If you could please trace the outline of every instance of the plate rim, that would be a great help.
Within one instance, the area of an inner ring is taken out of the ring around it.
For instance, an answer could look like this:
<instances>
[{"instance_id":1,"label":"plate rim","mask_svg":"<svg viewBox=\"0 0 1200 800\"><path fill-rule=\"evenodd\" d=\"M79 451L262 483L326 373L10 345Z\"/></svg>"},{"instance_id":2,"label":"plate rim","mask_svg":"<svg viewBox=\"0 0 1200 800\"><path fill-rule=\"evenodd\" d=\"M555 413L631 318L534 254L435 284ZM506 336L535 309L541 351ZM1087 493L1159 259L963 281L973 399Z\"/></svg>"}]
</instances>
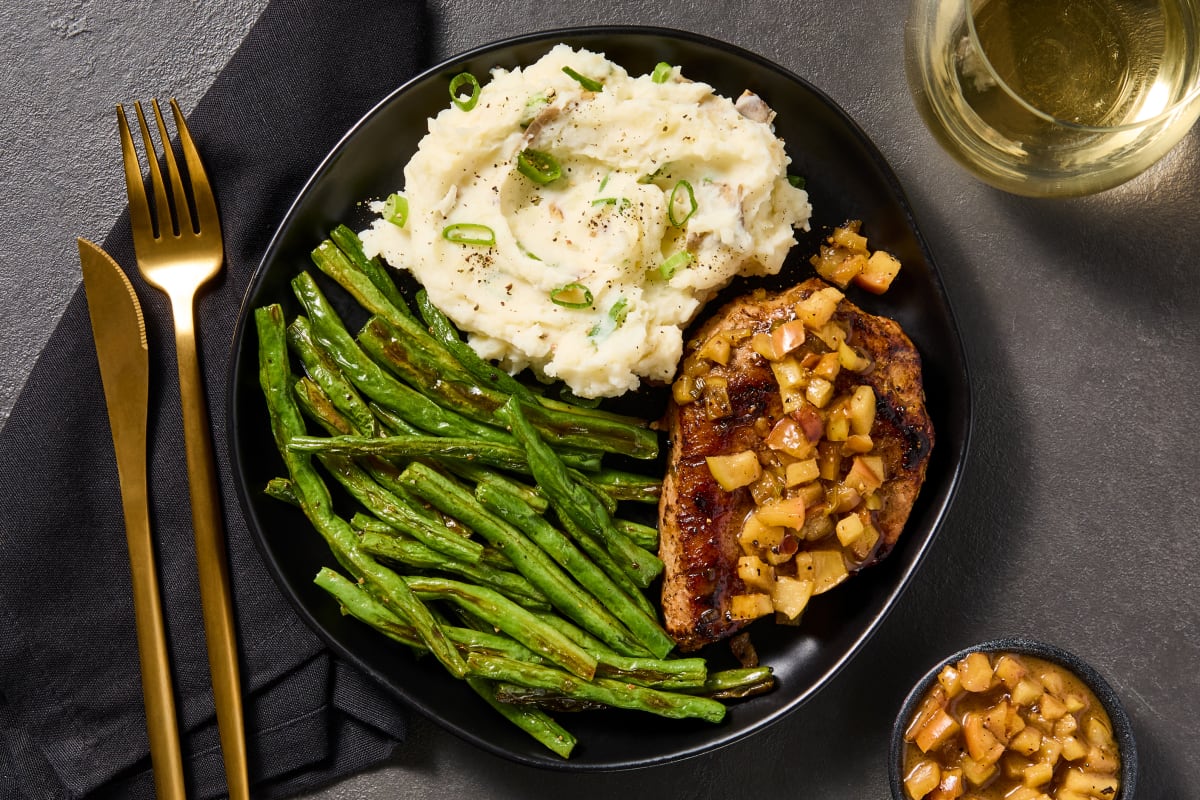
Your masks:
<instances>
[{"instance_id":1,"label":"plate rim","mask_svg":"<svg viewBox=\"0 0 1200 800\"><path fill-rule=\"evenodd\" d=\"M313 170L282 215L246 286L231 341L225 397L226 445L235 492L253 544L274 583L306 626L333 652L374 680L382 689L445 730L491 754L528 766L571 772L595 773L624 771L673 763L716 751L760 733L796 711L831 683L878 631L923 564L942 529L961 484L970 457L974 426L975 391L961 328L937 264L905 192L889 162L860 125L839 103L810 81L762 55L722 39L670 27L630 25L584 25L537 30L489 41L445 58L395 87L365 112L341 135ZM927 509L932 528L910 554L910 561L884 596L880 608L832 664L785 704L748 726L733 730L702 744L649 757L597 763L526 755L493 743L465 727L446 720L416 696L394 686L394 682L335 639L285 580L257 525L258 518L247 495L248 484L240 462L235 457L239 427L236 376L240 369L253 298L306 197L334 166L343 150L364 126L413 87L458 65L499 50L534 44L547 44L582 37L630 37L680 41L720 50L778 74L812 94L852 132L881 178L886 182L929 269L930 278L949 323L954 366L962 373L961 428L955 431L959 445L947 474L943 495Z\"/></svg>"}]
</instances>

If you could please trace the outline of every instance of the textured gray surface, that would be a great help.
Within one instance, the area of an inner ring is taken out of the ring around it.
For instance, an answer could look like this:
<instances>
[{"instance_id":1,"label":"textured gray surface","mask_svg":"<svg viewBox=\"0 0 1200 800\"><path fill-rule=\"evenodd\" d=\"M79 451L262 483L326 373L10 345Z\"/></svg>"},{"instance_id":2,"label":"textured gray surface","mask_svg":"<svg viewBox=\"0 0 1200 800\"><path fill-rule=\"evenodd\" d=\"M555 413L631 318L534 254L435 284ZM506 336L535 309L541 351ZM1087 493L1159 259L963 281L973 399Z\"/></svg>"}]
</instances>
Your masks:
<instances>
[{"instance_id":1,"label":"textured gray surface","mask_svg":"<svg viewBox=\"0 0 1200 800\"><path fill-rule=\"evenodd\" d=\"M1200 552L1192 541L1200 519L1191 485L1200 419L1200 276L1193 249L1200 234L1200 130L1137 181L1096 197L1062 202L1033 201L1002 195L969 179L939 150L913 111L902 74L902 3L761 0L712 4L676 0L553 5L503 0L488 4L434 2L435 55L442 56L527 30L587 23L640 23L692 29L745 46L805 76L843 105L877 143L904 183L960 317L975 382L976 420L972 454L955 506L923 569L886 624L845 671L803 709L759 735L704 758L646 771L590 776L537 772L495 759L416 719L410 741L389 765L313 794L309 798L574 797L778 796L856 800L885 793L885 741L894 707L927 663L975 640L1026 632L1078 652L1111 680L1133 716L1143 756L1141 797L1177 800L1200 792L1200 709L1193 670L1200 661ZM187 109L200 96L261 6L261 0L163 1L150 8L53 1L3 7L0 18L11 56L0 73L3 222L0 261L0 420L5 416L78 273L72 237L102 238L124 205L111 110L117 101L174 93Z\"/></svg>"}]
</instances>

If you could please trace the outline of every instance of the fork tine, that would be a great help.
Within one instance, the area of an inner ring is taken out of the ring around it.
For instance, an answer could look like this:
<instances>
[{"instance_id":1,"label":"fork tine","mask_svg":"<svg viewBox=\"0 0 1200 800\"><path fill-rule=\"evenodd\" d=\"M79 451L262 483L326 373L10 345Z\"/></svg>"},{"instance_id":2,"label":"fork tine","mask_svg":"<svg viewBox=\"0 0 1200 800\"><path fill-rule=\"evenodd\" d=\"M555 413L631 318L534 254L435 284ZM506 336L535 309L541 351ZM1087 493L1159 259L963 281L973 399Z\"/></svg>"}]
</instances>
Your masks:
<instances>
[{"instance_id":1,"label":"fork tine","mask_svg":"<svg viewBox=\"0 0 1200 800\"><path fill-rule=\"evenodd\" d=\"M175 99L171 98L170 103L193 191L193 197L199 232L219 232L220 226L215 200L207 175L183 115Z\"/></svg>"},{"instance_id":2,"label":"fork tine","mask_svg":"<svg viewBox=\"0 0 1200 800\"><path fill-rule=\"evenodd\" d=\"M135 243L140 247L145 238L154 239L154 228L140 164L123 106L118 104L117 109L118 123L122 147L122 152L130 214ZM140 119L140 108L137 113Z\"/></svg>"},{"instance_id":3,"label":"fork tine","mask_svg":"<svg viewBox=\"0 0 1200 800\"><path fill-rule=\"evenodd\" d=\"M151 102L165 157L165 161L174 199L175 218L177 222L177 233L195 233L188 204L181 176L162 113L158 102L155 98Z\"/></svg>"},{"instance_id":4,"label":"fork tine","mask_svg":"<svg viewBox=\"0 0 1200 800\"><path fill-rule=\"evenodd\" d=\"M155 204L153 220L155 225L155 238L160 238L172 232L172 224L170 210L161 171L158 162L158 155L144 115L143 110L139 101L135 101L134 107L138 121L143 142L146 152Z\"/></svg>"}]
</instances>

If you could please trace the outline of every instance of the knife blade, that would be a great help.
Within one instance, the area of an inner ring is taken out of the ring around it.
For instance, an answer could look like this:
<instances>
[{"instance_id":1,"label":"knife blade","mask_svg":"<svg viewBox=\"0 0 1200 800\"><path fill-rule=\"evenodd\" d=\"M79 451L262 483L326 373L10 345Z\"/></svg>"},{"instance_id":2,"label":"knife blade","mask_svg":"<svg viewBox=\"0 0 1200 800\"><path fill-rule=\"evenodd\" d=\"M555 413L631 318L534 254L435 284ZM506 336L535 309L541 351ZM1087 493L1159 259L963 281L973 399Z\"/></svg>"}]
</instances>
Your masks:
<instances>
[{"instance_id":1,"label":"knife blade","mask_svg":"<svg viewBox=\"0 0 1200 800\"><path fill-rule=\"evenodd\" d=\"M149 518L147 470L147 430L149 375L148 345L143 315L135 290L120 266L101 247L81 238L77 240L85 289L115 453L131 568L133 600L147 727L156 794L162 800L185 800L182 758Z\"/></svg>"}]
</instances>

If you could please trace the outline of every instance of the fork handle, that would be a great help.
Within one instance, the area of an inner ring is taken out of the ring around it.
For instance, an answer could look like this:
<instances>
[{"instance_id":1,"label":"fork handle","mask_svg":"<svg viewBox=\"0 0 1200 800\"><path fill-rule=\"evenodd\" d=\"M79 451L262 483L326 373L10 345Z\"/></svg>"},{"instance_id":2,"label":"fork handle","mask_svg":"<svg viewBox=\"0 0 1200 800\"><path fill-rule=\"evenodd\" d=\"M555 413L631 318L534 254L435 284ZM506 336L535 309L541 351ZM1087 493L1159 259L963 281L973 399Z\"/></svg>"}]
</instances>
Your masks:
<instances>
[{"instance_id":1,"label":"fork handle","mask_svg":"<svg viewBox=\"0 0 1200 800\"><path fill-rule=\"evenodd\" d=\"M197 353L193 311L194 295L172 299L186 456L202 611L219 733L228 787L231 800L248 800L249 796L244 719L239 677L238 653L220 500L207 411Z\"/></svg>"}]
</instances>

